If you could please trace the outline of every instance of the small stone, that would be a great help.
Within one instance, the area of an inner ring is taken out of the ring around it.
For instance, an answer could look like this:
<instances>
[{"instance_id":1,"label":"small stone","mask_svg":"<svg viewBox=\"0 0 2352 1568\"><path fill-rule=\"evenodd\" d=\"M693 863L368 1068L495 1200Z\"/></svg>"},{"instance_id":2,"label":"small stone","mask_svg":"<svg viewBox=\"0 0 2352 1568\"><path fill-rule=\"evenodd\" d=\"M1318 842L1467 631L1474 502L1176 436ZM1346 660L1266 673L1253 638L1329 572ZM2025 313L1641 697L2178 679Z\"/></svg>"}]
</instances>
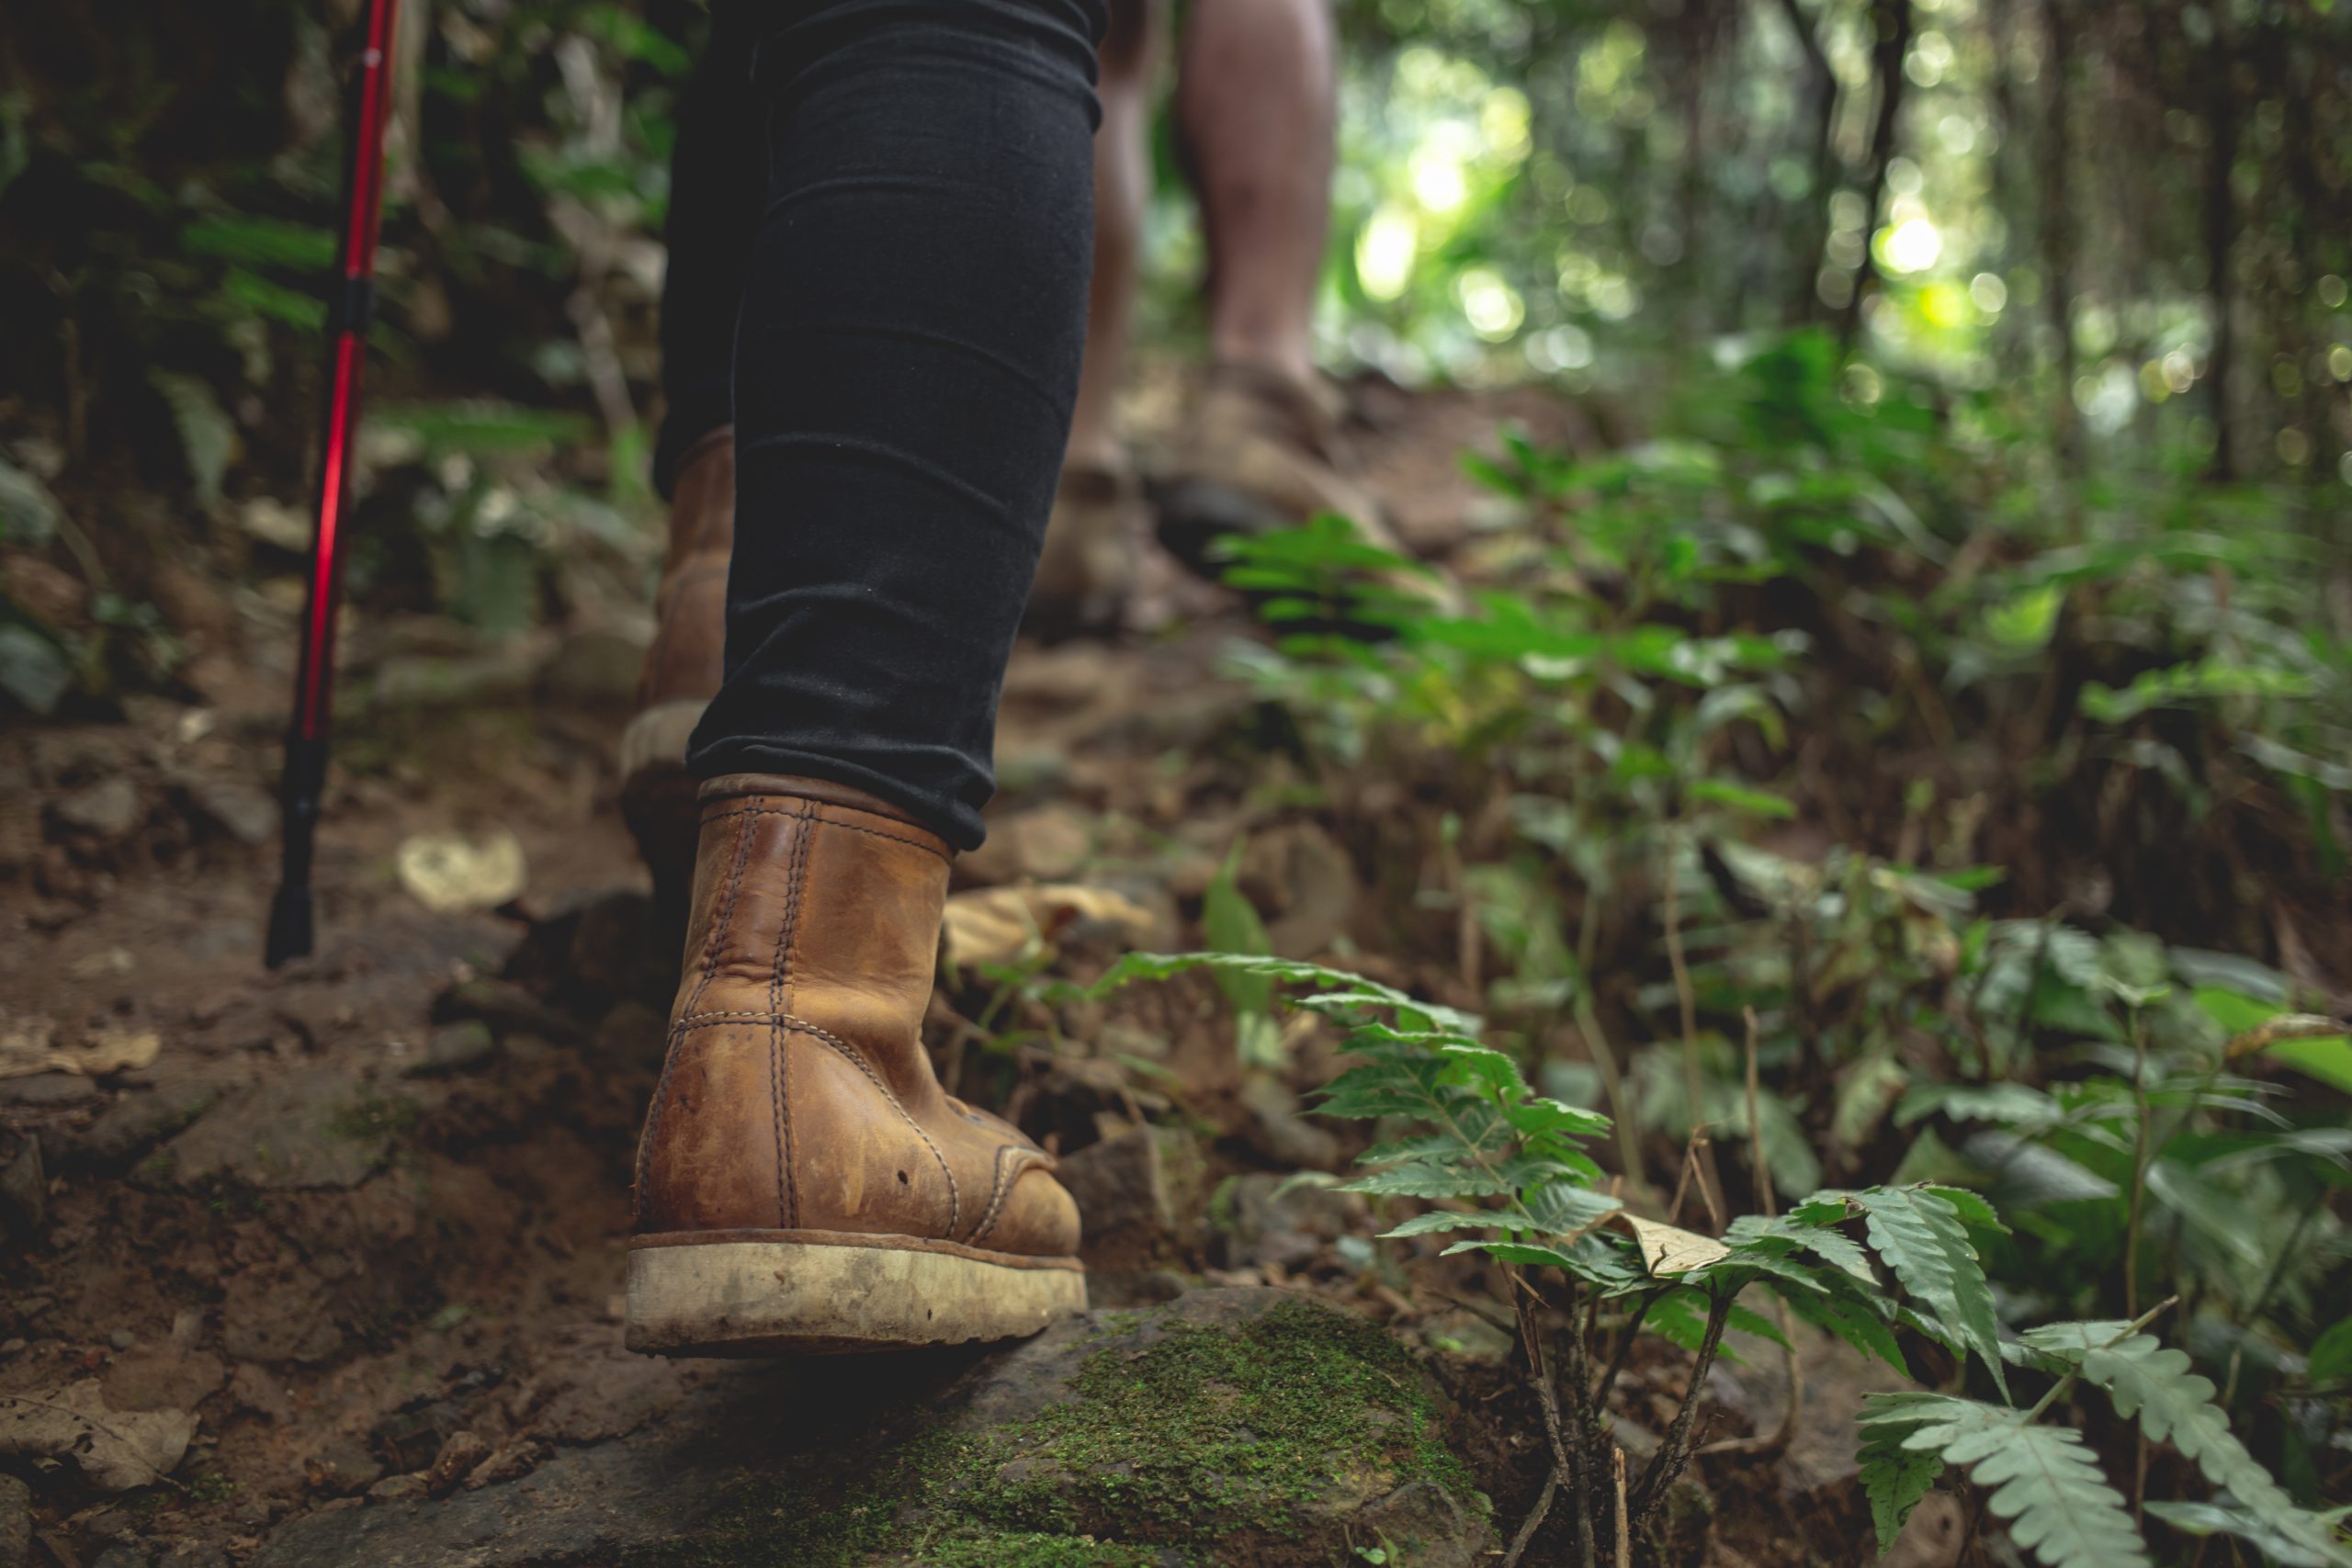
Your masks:
<instances>
[{"instance_id":1,"label":"small stone","mask_svg":"<svg viewBox=\"0 0 2352 1568\"><path fill-rule=\"evenodd\" d=\"M385 1475L384 1466L360 1442L347 1436L332 1437L304 1462L305 1479L313 1489L337 1494L366 1492Z\"/></svg>"},{"instance_id":2,"label":"small stone","mask_svg":"<svg viewBox=\"0 0 2352 1568\"><path fill-rule=\"evenodd\" d=\"M51 1072L0 1080L0 1101L36 1108L74 1104L96 1098L100 1091L90 1078L77 1073Z\"/></svg>"},{"instance_id":3,"label":"small stone","mask_svg":"<svg viewBox=\"0 0 2352 1568\"><path fill-rule=\"evenodd\" d=\"M370 1501L388 1502L420 1497L426 1494L425 1477L420 1473L404 1473L386 1477L368 1488L367 1496Z\"/></svg>"},{"instance_id":4,"label":"small stone","mask_svg":"<svg viewBox=\"0 0 2352 1568\"><path fill-rule=\"evenodd\" d=\"M129 1351L138 1344L137 1336L126 1328L117 1328L109 1335L109 1343L116 1351Z\"/></svg>"},{"instance_id":5,"label":"small stone","mask_svg":"<svg viewBox=\"0 0 2352 1568\"><path fill-rule=\"evenodd\" d=\"M19 1336L0 1342L0 1358L12 1357L21 1352L27 1348L28 1341Z\"/></svg>"},{"instance_id":6,"label":"small stone","mask_svg":"<svg viewBox=\"0 0 2352 1568\"><path fill-rule=\"evenodd\" d=\"M1081 1148L1061 1159L1057 1174L1080 1209L1090 1250L1114 1241L1148 1247L1177 1239L1178 1215L1193 1213L1193 1205L1182 1201L1188 1191L1196 1193L1202 1180L1199 1151L1188 1134L1144 1125Z\"/></svg>"},{"instance_id":7,"label":"small stone","mask_svg":"<svg viewBox=\"0 0 2352 1568\"><path fill-rule=\"evenodd\" d=\"M1257 1148L1279 1165L1295 1169L1332 1170L1341 1162L1340 1139L1329 1130L1308 1122L1299 1112L1297 1096L1275 1078L1255 1075L1243 1084L1239 1098L1250 1119L1245 1134Z\"/></svg>"},{"instance_id":8,"label":"small stone","mask_svg":"<svg viewBox=\"0 0 2352 1568\"><path fill-rule=\"evenodd\" d=\"M436 1460L446 1443L458 1433L460 1416L455 1405L436 1401L413 1410L398 1412L379 1422L369 1436L373 1447L399 1472L422 1472Z\"/></svg>"},{"instance_id":9,"label":"small stone","mask_svg":"<svg viewBox=\"0 0 2352 1568\"><path fill-rule=\"evenodd\" d=\"M25 1568L29 1562L32 1533L30 1489L25 1482L12 1475L0 1473L0 1568Z\"/></svg>"},{"instance_id":10,"label":"small stone","mask_svg":"<svg viewBox=\"0 0 2352 1568\"><path fill-rule=\"evenodd\" d=\"M507 1445L492 1452L465 1477L464 1486L467 1491L474 1491L490 1484L520 1477L535 1469L541 1452L537 1444L526 1441Z\"/></svg>"},{"instance_id":11,"label":"small stone","mask_svg":"<svg viewBox=\"0 0 2352 1568\"><path fill-rule=\"evenodd\" d=\"M136 1546L128 1544L119 1544L109 1547L98 1555L90 1568L150 1568L150 1561L146 1554Z\"/></svg>"},{"instance_id":12,"label":"small stone","mask_svg":"<svg viewBox=\"0 0 2352 1568\"><path fill-rule=\"evenodd\" d=\"M1220 1187L1209 1204L1212 1222L1221 1233L1213 1252L1221 1255L1222 1267L1238 1269L1276 1264L1286 1269L1296 1269L1314 1260L1327 1245L1343 1235L1363 1233L1370 1213L1363 1198L1325 1185L1296 1184L1292 1179L1271 1173L1249 1173L1231 1179Z\"/></svg>"},{"instance_id":13,"label":"small stone","mask_svg":"<svg viewBox=\"0 0 2352 1568\"><path fill-rule=\"evenodd\" d=\"M426 1475L426 1490L436 1496L447 1493L487 1459L491 1451L487 1441L473 1432L462 1430L451 1435L443 1445Z\"/></svg>"},{"instance_id":14,"label":"small stone","mask_svg":"<svg viewBox=\"0 0 2352 1568\"><path fill-rule=\"evenodd\" d=\"M272 795L252 782L243 778L193 774L181 782L193 813L239 843L251 847L266 844L276 835L279 823L279 808Z\"/></svg>"},{"instance_id":15,"label":"small stone","mask_svg":"<svg viewBox=\"0 0 2352 1568\"><path fill-rule=\"evenodd\" d=\"M173 1345L184 1349L193 1348L201 1343L207 1315L201 1308L191 1307L179 1310L175 1315L170 1336Z\"/></svg>"},{"instance_id":16,"label":"small stone","mask_svg":"<svg viewBox=\"0 0 2352 1568\"><path fill-rule=\"evenodd\" d=\"M57 802L51 809L60 824L89 835L107 844L128 836L142 822L144 812L139 791L130 779L117 774L85 787Z\"/></svg>"},{"instance_id":17,"label":"small stone","mask_svg":"<svg viewBox=\"0 0 2352 1568\"><path fill-rule=\"evenodd\" d=\"M117 1335L118 1348L127 1350L105 1374L104 1392L110 1409L129 1411L190 1410L220 1387L227 1377L225 1365L214 1355L170 1343L141 1348L122 1347Z\"/></svg>"},{"instance_id":18,"label":"small stone","mask_svg":"<svg viewBox=\"0 0 2352 1568\"><path fill-rule=\"evenodd\" d=\"M476 1019L466 1019L435 1027L428 1039L423 1057L404 1069L407 1076L421 1077L464 1072L489 1061L497 1054L497 1043L489 1025Z\"/></svg>"}]
</instances>

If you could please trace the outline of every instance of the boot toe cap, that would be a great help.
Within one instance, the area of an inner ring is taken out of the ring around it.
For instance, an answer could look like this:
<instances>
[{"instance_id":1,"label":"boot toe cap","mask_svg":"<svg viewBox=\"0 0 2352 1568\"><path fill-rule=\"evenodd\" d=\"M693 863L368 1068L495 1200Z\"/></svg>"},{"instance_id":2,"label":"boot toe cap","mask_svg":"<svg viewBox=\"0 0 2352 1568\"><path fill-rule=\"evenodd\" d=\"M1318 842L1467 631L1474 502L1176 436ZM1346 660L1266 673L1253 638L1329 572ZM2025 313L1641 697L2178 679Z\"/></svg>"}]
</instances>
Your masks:
<instances>
[{"instance_id":1,"label":"boot toe cap","mask_svg":"<svg viewBox=\"0 0 2352 1568\"><path fill-rule=\"evenodd\" d=\"M1048 1170L1034 1166L1019 1174L1006 1197L1001 1215L980 1244L989 1249L1029 1257L1071 1258L1079 1251L1082 1224L1075 1201Z\"/></svg>"}]
</instances>

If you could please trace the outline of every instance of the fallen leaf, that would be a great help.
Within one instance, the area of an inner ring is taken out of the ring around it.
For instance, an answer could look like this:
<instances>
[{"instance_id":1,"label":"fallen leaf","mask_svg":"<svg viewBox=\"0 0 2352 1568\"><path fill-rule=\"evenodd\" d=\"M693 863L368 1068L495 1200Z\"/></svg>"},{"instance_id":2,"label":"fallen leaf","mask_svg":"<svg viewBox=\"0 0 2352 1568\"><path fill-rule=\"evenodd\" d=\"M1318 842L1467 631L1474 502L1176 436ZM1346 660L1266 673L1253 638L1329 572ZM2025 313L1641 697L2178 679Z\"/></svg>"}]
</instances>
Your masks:
<instances>
[{"instance_id":1,"label":"fallen leaf","mask_svg":"<svg viewBox=\"0 0 2352 1568\"><path fill-rule=\"evenodd\" d=\"M1157 923L1151 911L1122 893L1074 884L989 888L956 894L947 900L943 928L947 963L956 966L1008 963L1019 959L1034 943L1049 942L1072 926L1082 922L1108 925L1127 943L1142 943L1151 937Z\"/></svg>"},{"instance_id":2,"label":"fallen leaf","mask_svg":"<svg viewBox=\"0 0 2352 1568\"><path fill-rule=\"evenodd\" d=\"M160 1051L161 1036L153 1031L105 1030L96 1031L76 1045L59 1044L54 1021L40 1015L21 1015L0 1020L0 1079L58 1071L95 1077L145 1067L155 1060Z\"/></svg>"},{"instance_id":3,"label":"fallen leaf","mask_svg":"<svg viewBox=\"0 0 2352 1568\"><path fill-rule=\"evenodd\" d=\"M1711 1265L1729 1256L1729 1248L1717 1240L1660 1223L1643 1219L1620 1210L1611 1213L1606 1222L1620 1225L1632 1235L1650 1275L1660 1278L1687 1273Z\"/></svg>"},{"instance_id":4,"label":"fallen leaf","mask_svg":"<svg viewBox=\"0 0 2352 1568\"><path fill-rule=\"evenodd\" d=\"M198 1416L187 1411L115 1412L107 1405L98 1379L87 1379L61 1390L0 1397L0 1452L27 1458L73 1459L92 1483L104 1491L118 1492L156 1483L178 1465L198 1427Z\"/></svg>"},{"instance_id":5,"label":"fallen leaf","mask_svg":"<svg viewBox=\"0 0 2352 1568\"><path fill-rule=\"evenodd\" d=\"M416 834L403 840L394 857L398 877L402 888L432 912L447 914L497 908L518 897L526 886L527 871L522 845L512 832L500 829L477 842L456 835Z\"/></svg>"}]
</instances>

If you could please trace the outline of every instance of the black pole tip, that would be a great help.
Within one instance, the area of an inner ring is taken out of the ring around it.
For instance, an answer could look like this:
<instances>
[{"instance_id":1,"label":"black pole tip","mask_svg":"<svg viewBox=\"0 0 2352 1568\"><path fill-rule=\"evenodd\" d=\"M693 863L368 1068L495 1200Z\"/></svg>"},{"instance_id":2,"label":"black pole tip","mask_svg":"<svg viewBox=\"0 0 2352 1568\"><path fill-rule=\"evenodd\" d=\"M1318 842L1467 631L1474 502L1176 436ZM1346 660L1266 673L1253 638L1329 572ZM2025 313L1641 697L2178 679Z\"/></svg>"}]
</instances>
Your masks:
<instances>
[{"instance_id":1,"label":"black pole tip","mask_svg":"<svg viewBox=\"0 0 2352 1568\"><path fill-rule=\"evenodd\" d=\"M313 905L310 888L288 884L278 888L271 908L265 959L267 967L277 968L291 958L309 956L313 950Z\"/></svg>"}]
</instances>

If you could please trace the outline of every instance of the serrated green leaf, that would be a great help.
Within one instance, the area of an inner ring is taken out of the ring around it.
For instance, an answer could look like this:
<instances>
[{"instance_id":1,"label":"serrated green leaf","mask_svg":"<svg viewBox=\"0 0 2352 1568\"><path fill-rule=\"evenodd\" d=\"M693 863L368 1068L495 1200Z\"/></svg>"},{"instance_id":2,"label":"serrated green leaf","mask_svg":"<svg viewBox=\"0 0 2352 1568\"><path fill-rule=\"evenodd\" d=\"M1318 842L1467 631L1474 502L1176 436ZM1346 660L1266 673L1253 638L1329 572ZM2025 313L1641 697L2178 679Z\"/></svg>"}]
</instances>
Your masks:
<instances>
[{"instance_id":1,"label":"serrated green leaf","mask_svg":"<svg viewBox=\"0 0 2352 1568\"><path fill-rule=\"evenodd\" d=\"M1866 1444L1898 1432L1901 1448L1971 1470L1973 1481L1987 1490L1986 1507L1995 1517L2009 1521L2011 1541L2051 1568L2146 1568L2149 1561L2123 1498L2107 1481L2076 1431L2030 1423L2021 1412L1939 1393L1869 1393L1859 1423Z\"/></svg>"},{"instance_id":2,"label":"serrated green leaf","mask_svg":"<svg viewBox=\"0 0 2352 1568\"><path fill-rule=\"evenodd\" d=\"M1846 1195L1864 1213L1867 1237L1909 1294L1917 1299L1944 1325L1941 1338L1978 1354L2005 1396L2007 1392L1996 1314L1981 1263L1948 1190L1911 1187L1865 1189Z\"/></svg>"},{"instance_id":3,"label":"serrated green leaf","mask_svg":"<svg viewBox=\"0 0 2352 1568\"><path fill-rule=\"evenodd\" d=\"M1880 1553L1890 1551L1908 1517L1945 1468L1940 1455L1930 1450L1915 1450L1903 1446L1911 1427L1893 1421L1862 1426L1858 1451L1860 1476L1871 1509Z\"/></svg>"},{"instance_id":4,"label":"serrated green leaf","mask_svg":"<svg viewBox=\"0 0 2352 1568\"><path fill-rule=\"evenodd\" d=\"M2352 1556L2336 1548L2327 1527L2298 1506L2230 1430L2226 1413L2214 1402L2215 1384L2194 1371L2187 1352L2165 1347L2153 1335L2139 1334L2084 1348L2079 1357L2083 1380L2104 1390L2123 1419L2136 1419L2151 1443L2169 1443L2195 1462L2213 1486L2228 1492L2270 1530L2334 1562L2352 1562Z\"/></svg>"}]
</instances>

